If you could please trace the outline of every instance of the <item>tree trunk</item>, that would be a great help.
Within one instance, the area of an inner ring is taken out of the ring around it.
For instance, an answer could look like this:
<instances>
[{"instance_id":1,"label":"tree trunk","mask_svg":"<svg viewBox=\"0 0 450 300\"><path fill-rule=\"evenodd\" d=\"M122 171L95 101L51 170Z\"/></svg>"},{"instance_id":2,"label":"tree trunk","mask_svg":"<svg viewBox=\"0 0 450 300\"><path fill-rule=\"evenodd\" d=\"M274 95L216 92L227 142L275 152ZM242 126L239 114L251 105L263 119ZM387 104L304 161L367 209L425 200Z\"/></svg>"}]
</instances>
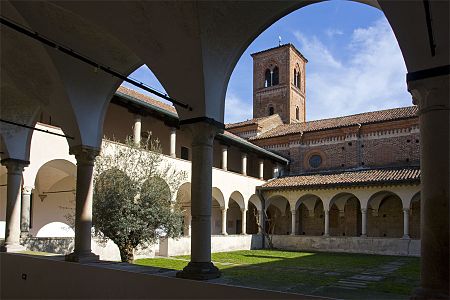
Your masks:
<instances>
[{"instance_id":1,"label":"tree trunk","mask_svg":"<svg viewBox=\"0 0 450 300\"><path fill-rule=\"evenodd\" d=\"M132 263L133 261L134 256L133 252L134 248L131 244L127 244L119 246L119 249L122 263L123 262Z\"/></svg>"}]
</instances>

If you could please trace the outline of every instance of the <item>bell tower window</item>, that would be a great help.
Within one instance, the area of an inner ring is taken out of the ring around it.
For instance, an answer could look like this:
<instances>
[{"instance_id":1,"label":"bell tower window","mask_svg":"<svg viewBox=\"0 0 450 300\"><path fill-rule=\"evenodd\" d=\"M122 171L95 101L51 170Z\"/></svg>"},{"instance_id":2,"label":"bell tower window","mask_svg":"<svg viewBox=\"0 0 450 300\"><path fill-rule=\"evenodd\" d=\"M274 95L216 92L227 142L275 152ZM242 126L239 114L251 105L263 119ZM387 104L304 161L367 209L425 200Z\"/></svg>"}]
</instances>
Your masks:
<instances>
[{"instance_id":1,"label":"bell tower window","mask_svg":"<svg viewBox=\"0 0 450 300\"><path fill-rule=\"evenodd\" d=\"M271 79L272 75L271 72L268 68L267 70L266 68L265 75L264 87L270 87L272 84L272 77Z\"/></svg>"},{"instance_id":2,"label":"bell tower window","mask_svg":"<svg viewBox=\"0 0 450 300\"><path fill-rule=\"evenodd\" d=\"M300 114L299 116L300 110L299 112L299 108L297 105L296 110L296 119L299 120L300 118Z\"/></svg>"},{"instance_id":3,"label":"bell tower window","mask_svg":"<svg viewBox=\"0 0 450 300\"><path fill-rule=\"evenodd\" d=\"M269 116L273 115L274 113L274 109L271 105L269 108Z\"/></svg>"},{"instance_id":4,"label":"bell tower window","mask_svg":"<svg viewBox=\"0 0 450 300\"><path fill-rule=\"evenodd\" d=\"M274 86L279 84L279 71L278 67L276 67L273 69L272 76L272 85Z\"/></svg>"}]
</instances>

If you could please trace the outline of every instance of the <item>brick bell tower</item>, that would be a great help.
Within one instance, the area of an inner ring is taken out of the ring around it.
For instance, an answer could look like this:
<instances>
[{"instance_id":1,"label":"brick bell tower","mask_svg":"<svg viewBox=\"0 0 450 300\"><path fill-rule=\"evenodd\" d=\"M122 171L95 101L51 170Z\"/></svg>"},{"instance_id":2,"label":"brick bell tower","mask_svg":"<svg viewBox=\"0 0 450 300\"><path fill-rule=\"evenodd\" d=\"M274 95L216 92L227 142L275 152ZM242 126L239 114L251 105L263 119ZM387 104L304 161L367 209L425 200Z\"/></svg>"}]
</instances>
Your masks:
<instances>
[{"instance_id":1,"label":"brick bell tower","mask_svg":"<svg viewBox=\"0 0 450 300\"><path fill-rule=\"evenodd\" d=\"M253 118L266 117L278 113L285 124L305 122L306 116L305 102L306 98L305 73L307 59L291 44L286 44L273 48L250 54L253 58Z\"/></svg>"}]
</instances>

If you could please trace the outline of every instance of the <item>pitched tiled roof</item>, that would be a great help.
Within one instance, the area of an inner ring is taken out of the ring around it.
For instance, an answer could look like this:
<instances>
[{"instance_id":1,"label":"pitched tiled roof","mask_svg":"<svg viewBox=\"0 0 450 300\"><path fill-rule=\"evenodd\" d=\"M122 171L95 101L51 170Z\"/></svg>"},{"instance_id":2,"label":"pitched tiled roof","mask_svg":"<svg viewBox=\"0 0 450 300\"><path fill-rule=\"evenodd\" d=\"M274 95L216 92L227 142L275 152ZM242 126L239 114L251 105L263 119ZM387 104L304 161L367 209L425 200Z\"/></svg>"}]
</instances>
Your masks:
<instances>
[{"instance_id":1,"label":"pitched tiled roof","mask_svg":"<svg viewBox=\"0 0 450 300\"><path fill-rule=\"evenodd\" d=\"M388 168L370 169L350 170L332 173L320 173L278 178L270 181L262 186L262 189L293 188L322 188L336 186L349 186L385 184L415 183L419 183L420 179L420 171L419 167L405 167L401 168Z\"/></svg>"},{"instance_id":2,"label":"pitched tiled roof","mask_svg":"<svg viewBox=\"0 0 450 300\"><path fill-rule=\"evenodd\" d=\"M256 124L261 121L264 120L273 118L277 118L277 116L279 115L275 114L274 115L256 118L254 118L240 122L232 123L225 124L225 128L228 129L245 126Z\"/></svg>"},{"instance_id":3,"label":"pitched tiled roof","mask_svg":"<svg viewBox=\"0 0 450 300\"><path fill-rule=\"evenodd\" d=\"M117 89L116 93L123 94L151 105L155 106L164 110L177 114L176 108L168 104L164 103L149 96L140 93L132 89L122 86L121 86Z\"/></svg>"},{"instance_id":4,"label":"pitched tiled roof","mask_svg":"<svg viewBox=\"0 0 450 300\"><path fill-rule=\"evenodd\" d=\"M370 112L346 116L334 118L318 120L301 123L289 124L281 125L258 136L250 138L250 140L255 140L287 135L305 132L343 127L361 124L367 124L416 117L418 109L417 106L410 106L408 107L404 107Z\"/></svg>"}]
</instances>

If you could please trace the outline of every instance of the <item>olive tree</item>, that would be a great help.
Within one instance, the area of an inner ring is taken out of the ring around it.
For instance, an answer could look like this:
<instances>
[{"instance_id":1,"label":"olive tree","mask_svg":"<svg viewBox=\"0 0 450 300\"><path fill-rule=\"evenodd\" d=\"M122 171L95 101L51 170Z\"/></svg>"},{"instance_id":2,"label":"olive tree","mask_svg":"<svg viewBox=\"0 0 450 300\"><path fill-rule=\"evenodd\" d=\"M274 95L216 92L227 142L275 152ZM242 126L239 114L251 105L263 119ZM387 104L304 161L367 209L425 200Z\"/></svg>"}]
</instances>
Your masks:
<instances>
[{"instance_id":1,"label":"olive tree","mask_svg":"<svg viewBox=\"0 0 450 300\"><path fill-rule=\"evenodd\" d=\"M135 145L129 138L125 145L109 141L103 142L101 154L96 159L94 171L93 220L95 235L104 241L111 240L118 246L122 261L130 263L133 259L133 253L138 246L147 247L153 244L162 236L171 237L180 237L182 230L182 213L181 208L172 198L181 183L186 177L186 173L177 171L168 162L164 161L158 141L153 141L151 137L139 145Z\"/></svg>"}]
</instances>

